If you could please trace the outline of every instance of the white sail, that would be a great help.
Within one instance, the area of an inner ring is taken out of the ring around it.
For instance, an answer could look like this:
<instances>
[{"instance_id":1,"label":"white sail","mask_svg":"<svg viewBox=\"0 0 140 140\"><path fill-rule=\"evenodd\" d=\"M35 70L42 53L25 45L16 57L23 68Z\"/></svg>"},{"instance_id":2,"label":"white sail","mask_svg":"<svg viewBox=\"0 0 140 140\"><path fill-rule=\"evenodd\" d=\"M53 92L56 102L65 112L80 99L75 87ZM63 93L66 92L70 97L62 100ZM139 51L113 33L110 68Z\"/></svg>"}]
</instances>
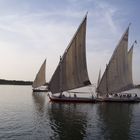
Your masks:
<instances>
[{"instance_id":1,"label":"white sail","mask_svg":"<svg viewBox=\"0 0 140 140\"><path fill-rule=\"evenodd\" d=\"M77 88L85 86L90 84L89 78L88 77L86 59L86 44L85 40L86 36L86 26L87 16L85 16L84 20L83 20L78 29L64 53L61 60L49 83L49 87L50 91L54 94L55 93L61 92Z\"/></svg>"},{"instance_id":2,"label":"white sail","mask_svg":"<svg viewBox=\"0 0 140 140\"><path fill-rule=\"evenodd\" d=\"M127 73L128 64L127 66L128 60L127 52L128 46L128 41L129 27L128 27L122 37L113 54L105 71L98 87L97 88L98 94L101 96L103 96L109 93L114 93L120 91L127 86L128 82Z\"/></svg>"},{"instance_id":3,"label":"white sail","mask_svg":"<svg viewBox=\"0 0 140 140\"><path fill-rule=\"evenodd\" d=\"M128 71L127 76L128 74L127 78L128 76L128 89L132 88L133 86L134 88L133 79L132 69L132 65L133 51L134 45L137 44L137 41L135 40L128 52Z\"/></svg>"},{"instance_id":4,"label":"white sail","mask_svg":"<svg viewBox=\"0 0 140 140\"><path fill-rule=\"evenodd\" d=\"M41 66L39 72L38 72L34 81L32 85L33 88L36 88L41 86L45 84L46 82L46 78L44 77L46 77L45 73L46 69L46 58L45 60Z\"/></svg>"}]
</instances>

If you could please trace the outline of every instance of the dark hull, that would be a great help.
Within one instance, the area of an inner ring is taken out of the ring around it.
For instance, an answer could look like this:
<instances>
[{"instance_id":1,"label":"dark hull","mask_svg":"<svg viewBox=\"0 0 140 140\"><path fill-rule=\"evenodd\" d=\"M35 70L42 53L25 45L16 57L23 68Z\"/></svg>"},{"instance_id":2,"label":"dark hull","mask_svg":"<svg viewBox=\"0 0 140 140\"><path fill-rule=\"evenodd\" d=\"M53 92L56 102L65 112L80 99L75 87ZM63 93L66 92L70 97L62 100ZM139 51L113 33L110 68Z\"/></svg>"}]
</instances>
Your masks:
<instances>
[{"instance_id":1,"label":"dark hull","mask_svg":"<svg viewBox=\"0 0 140 140\"><path fill-rule=\"evenodd\" d=\"M126 103L124 102L129 103L129 102L132 103L140 102L140 98L138 97L125 98L113 97L107 97L101 100L104 102L115 102Z\"/></svg>"},{"instance_id":2,"label":"dark hull","mask_svg":"<svg viewBox=\"0 0 140 140\"><path fill-rule=\"evenodd\" d=\"M33 92L48 92L48 90L46 89L33 89L32 88Z\"/></svg>"},{"instance_id":3,"label":"dark hull","mask_svg":"<svg viewBox=\"0 0 140 140\"><path fill-rule=\"evenodd\" d=\"M124 98L111 97L110 99L110 97L102 98L86 98L82 97L84 98L78 97L61 97L61 98L57 96L50 96L49 94L50 101L57 102L65 102L80 103L90 103L105 102L111 102L126 103L136 103L140 102L140 98L138 97Z\"/></svg>"},{"instance_id":4,"label":"dark hull","mask_svg":"<svg viewBox=\"0 0 140 140\"><path fill-rule=\"evenodd\" d=\"M74 97L60 97L62 98L55 96L49 96L50 100L50 101L57 102L63 102L76 103L94 103L98 101L96 99L88 98Z\"/></svg>"}]
</instances>

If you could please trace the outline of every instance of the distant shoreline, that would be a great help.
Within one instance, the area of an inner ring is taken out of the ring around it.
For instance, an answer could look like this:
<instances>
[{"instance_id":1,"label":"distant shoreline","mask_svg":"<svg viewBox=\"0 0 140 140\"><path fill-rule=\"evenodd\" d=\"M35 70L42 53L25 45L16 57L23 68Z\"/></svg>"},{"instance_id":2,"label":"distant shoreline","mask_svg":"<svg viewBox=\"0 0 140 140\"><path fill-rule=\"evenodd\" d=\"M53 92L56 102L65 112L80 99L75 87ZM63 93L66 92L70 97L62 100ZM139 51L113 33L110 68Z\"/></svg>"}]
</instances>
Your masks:
<instances>
[{"instance_id":1,"label":"distant shoreline","mask_svg":"<svg viewBox=\"0 0 140 140\"><path fill-rule=\"evenodd\" d=\"M33 82L31 81L15 80L12 80L0 79L0 85L32 85ZM135 84L134 88L140 88L140 84L136 85ZM47 86L47 83L46 84Z\"/></svg>"},{"instance_id":2,"label":"distant shoreline","mask_svg":"<svg viewBox=\"0 0 140 140\"><path fill-rule=\"evenodd\" d=\"M0 85L32 85L33 82L32 81L28 81L16 80L10 80L0 79Z\"/></svg>"}]
</instances>

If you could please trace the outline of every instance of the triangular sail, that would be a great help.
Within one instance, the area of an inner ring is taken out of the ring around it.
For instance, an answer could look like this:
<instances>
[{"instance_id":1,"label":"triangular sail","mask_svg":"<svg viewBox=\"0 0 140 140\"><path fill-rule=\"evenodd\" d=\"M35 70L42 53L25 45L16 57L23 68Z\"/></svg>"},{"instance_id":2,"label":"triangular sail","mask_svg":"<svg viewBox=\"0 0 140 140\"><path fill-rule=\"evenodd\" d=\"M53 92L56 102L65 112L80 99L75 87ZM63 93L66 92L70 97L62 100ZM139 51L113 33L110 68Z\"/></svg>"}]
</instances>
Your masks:
<instances>
[{"instance_id":1,"label":"triangular sail","mask_svg":"<svg viewBox=\"0 0 140 140\"><path fill-rule=\"evenodd\" d=\"M105 71L98 87L97 88L98 94L101 96L103 96L109 93L114 93L120 91L127 86L127 65L128 59L127 57L128 41L129 27L128 27L122 37L113 54Z\"/></svg>"},{"instance_id":2,"label":"triangular sail","mask_svg":"<svg viewBox=\"0 0 140 140\"><path fill-rule=\"evenodd\" d=\"M90 84L89 78L88 77L86 59L86 44L85 40L86 36L86 26L87 16L85 16L85 17L80 25L78 29L64 53L60 62L50 81L49 86L50 91L54 94L55 93L61 92L77 88L85 86Z\"/></svg>"},{"instance_id":3,"label":"triangular sail","mask_svg":"<svg viewBox=\"0 0 140 140\"><path fill-rule=\"evenodd\" d=\"M128 79L128 89L129 89L133 87L134 87L133 80L132 76L133 78L132 70L132 65L133 51L134 45L137 44L137 41L135 40L128 52L128 74L127 72L128 76L127 75Z\"/></svg>"},{"instance_id":4,"label":"triangular sail","mask_svg":"<svg viewBox=\"0 0 140 140\"><path fill-rule=\"evenodd\" d=\"M46 77L45 73L46 69L46 58L45 60L41 66L39 72L38 72L34 81L32 85L33 88L36 88L41 86L45 84L46 82L46 78L44 77Z\"/></svg>"}]
</instances>

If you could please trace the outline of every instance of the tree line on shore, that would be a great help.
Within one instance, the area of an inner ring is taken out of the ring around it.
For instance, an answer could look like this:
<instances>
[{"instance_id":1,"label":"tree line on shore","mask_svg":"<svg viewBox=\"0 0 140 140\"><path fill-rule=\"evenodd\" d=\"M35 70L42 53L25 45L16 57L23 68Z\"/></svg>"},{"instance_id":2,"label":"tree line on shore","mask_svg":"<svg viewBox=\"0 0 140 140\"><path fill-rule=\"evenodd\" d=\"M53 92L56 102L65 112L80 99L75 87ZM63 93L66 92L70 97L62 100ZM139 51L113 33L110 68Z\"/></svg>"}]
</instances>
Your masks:
<instances>
[{"instance_id":1,"label":"tree line on shore","mask_svg":"<svg viewBox=\"0 0 140 140\"><path fill-rule=\"evenodd\" d=\"M10 80L0 79L0 85L32 85L33 82L31 81L15 80ZM136 85L135 84L134 88L140 88L140 84ZM48 83L44 84L47 85L48 85Z\"/></svg>"},{"instance_id":2,"label":"tree line on shore","mask_svg":"<svg viewBox=\"0 0 140 140\"><path fill-rule=\"evenodd\" d=\"M32 81L28 81L18 80L10 80L0 79L0 84L3 85L32 85L33 82Z\"/></svg>"}]
</instances>

